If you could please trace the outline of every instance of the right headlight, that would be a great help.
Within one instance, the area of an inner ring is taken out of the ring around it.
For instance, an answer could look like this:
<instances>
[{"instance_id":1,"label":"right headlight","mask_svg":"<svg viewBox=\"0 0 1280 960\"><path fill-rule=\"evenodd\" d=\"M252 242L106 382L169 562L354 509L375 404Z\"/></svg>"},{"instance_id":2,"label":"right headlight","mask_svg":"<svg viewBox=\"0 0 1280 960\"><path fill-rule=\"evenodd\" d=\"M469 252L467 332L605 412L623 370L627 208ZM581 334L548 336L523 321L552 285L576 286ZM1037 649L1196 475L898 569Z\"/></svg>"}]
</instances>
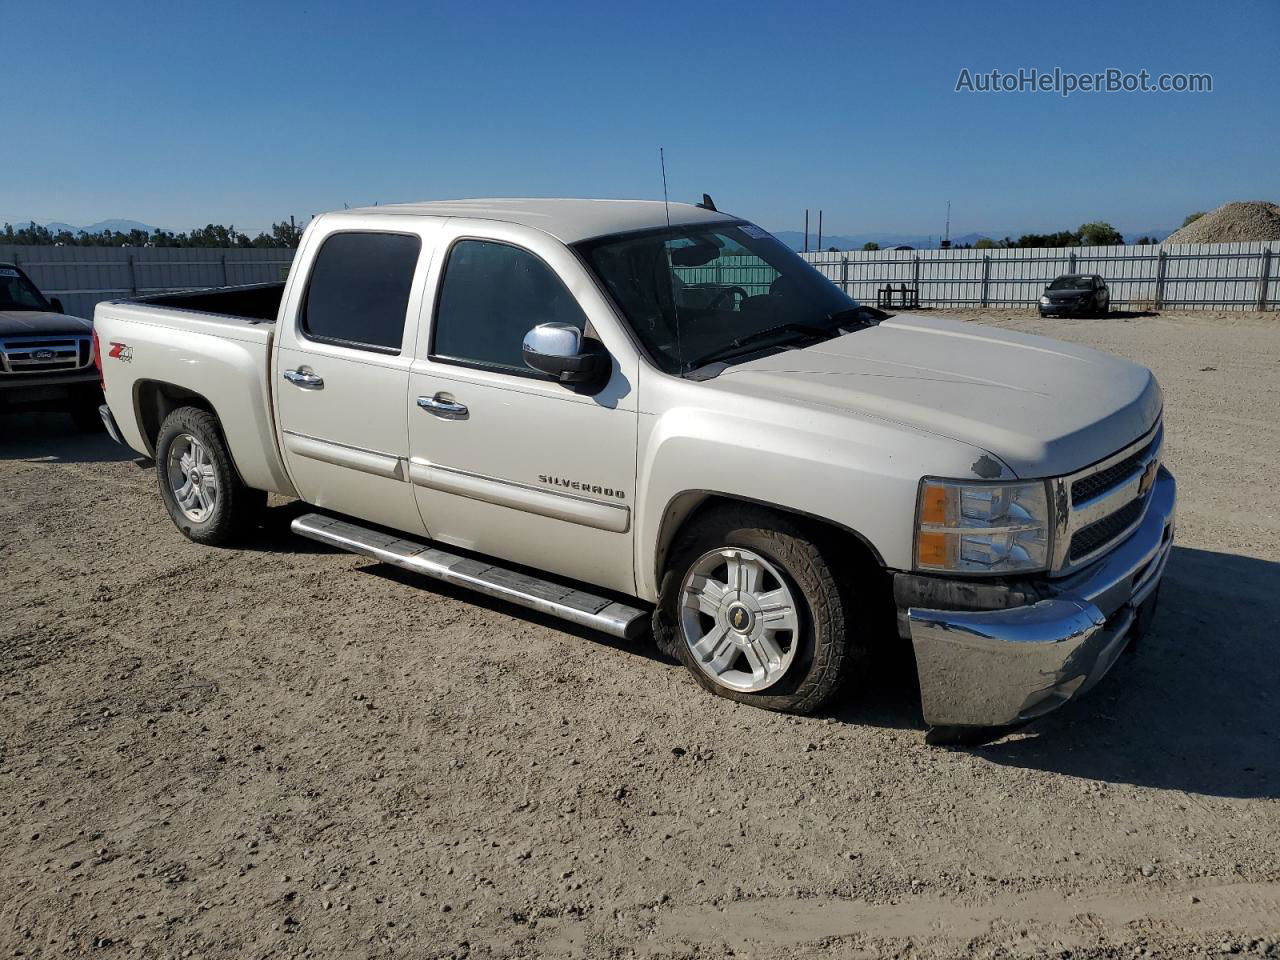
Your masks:
<instances>
[{"instance_id":1,"label":"right headlight","mask_svg":"<svg viewBox=\"0 0 1280 960\"><path fill-rule=\"evenodd\" d=\"M914 555L917 569L924 571L989 574L1009 574L1041 571L1048 569L1051 545L1052 517L1046 481L983 483L926 478L920 482Z\"/></svg>"},{"instance_id":2,"label":"right headlight","mask_svg":"<svg viewBox=\"0 0 1280 960\"><path fill-rule=\"evenodd\" d=\"M1039 299L1039 303L1042 305L1048 305L1052 302L1050 300L1047 296L1042 295Z\"/></svg>"}]
</instances>

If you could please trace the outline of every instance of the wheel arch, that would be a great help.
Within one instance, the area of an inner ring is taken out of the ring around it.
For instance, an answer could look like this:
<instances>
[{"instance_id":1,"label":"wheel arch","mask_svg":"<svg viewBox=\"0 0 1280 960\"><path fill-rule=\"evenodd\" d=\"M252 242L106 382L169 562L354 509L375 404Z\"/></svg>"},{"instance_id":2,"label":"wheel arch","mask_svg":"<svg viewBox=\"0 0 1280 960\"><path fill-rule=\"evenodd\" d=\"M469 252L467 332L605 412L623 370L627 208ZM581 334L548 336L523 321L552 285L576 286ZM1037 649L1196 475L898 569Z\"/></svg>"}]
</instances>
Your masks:
<instances>
[{"instance_id":1,"label":"wheel arch","mask_svg":"<svg viewBox=\"0 0 1280 960\"><path fill-rule=\"evenodd\" d=\"M166 418L176 409L186 406L196 407L210 413L222 423L215 406L202 394L169 382L151 379L141 379L134 383L134 409L138 427L149 455L154 458L159 431Z\"/></svg>"},{"instance_id":2,"label":"wheel arch","mask_svg":"<svg viewBox=\"0 0 1280 960\"><path fill-rule=\"evenodd\" d=\"M165 381L145 379L134 383L134 406L140 431L150 456L155 459L158 435L162 425L172 412L183 407L192 407L203 410L214 417L231 460L231 466L241 483L245 483L243 472L237 462L236 455L217 409L207 397L193 390Z\"/></svg>"},{"instance_id":3,"label":"wheel arch","mask_svg":"<svg viewBox=\"0 0 1280 960\"><path fill-rule=\"evenodd\" d=\"M797 518L831 542L852 547L881 570L887 569L883 556L871 541L857 530L821 516L773 502L711 490L685 490L672 497L664 510L652 556L652 575L654 583L660 584L672 546L680 533L707 511L723 505L743 504L755 506Z\"/></svg>"}]
</instances>

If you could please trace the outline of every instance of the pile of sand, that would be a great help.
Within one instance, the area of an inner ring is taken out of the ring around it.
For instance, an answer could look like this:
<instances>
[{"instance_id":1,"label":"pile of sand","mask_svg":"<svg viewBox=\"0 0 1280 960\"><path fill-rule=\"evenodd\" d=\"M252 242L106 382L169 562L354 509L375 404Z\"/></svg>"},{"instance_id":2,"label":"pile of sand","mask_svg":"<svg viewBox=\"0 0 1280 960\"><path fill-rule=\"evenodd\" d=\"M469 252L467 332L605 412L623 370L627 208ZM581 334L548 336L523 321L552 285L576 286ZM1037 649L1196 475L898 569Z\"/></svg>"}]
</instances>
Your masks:
<instances>
[{"instance_id":1,"label":"pile of sand","mask_svg":"<svg viewBox=\"0 0 1280 960\"><path fill-rule=\"evenodd\" d=\"M1206 243L1280 240L1280 206L1265 201L1229 202L1169 235L1164 243Z\"/></svg>"}]
</instances>

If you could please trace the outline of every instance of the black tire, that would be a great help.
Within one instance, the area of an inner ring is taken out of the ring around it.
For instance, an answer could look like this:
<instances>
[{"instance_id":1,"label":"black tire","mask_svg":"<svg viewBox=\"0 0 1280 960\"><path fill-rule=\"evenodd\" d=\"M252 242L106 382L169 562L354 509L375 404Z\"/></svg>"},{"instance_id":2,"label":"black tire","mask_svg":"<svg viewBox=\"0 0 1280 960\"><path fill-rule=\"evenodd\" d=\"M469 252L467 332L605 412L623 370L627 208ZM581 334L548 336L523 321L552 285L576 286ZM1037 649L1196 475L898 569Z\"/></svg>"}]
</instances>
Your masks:
<instances>
[{"instance_id":1,"label":"black tire","mask_svg":"<svg viewBox=\"0 0 1280 960\"><path fill-rule=\"evenodd\" d=\"M860 630L850 634L849 604L839 585L844 576L836 576L850 565L837 552L789 515L747 505L715 508L694 520L678 537L660 588L659 601L653 617L653 634L660 651L684 664L703 687L714 694L764 709L802 714L815 712L830 700L867 654L870 638ZM698 666L684 638L678 611L682 585L692 565L708 552L723 547L742 547L763 556L784 575L802 610L801 628L791 642L797 645L789 667L779 680L759 692L741 692L716 682Z\"/></svg>"},{"instance_id":2,"label":"black tire","mask_svg":"<svg viewBox=\"0 0 1280 960\"><path fill-rule=\"evenodd\" d=\"M158 432L155 460L160 493L173 522L186 537L197 543L216 546L232 544L243 540L257 525L266 501L266 492L246 487L239 478L226 446L218 420L213 414L195 407L182 407L169 414ZM169 471L170 450L175 441L185 435L193 436L203 447L217 483L217 495L209 515L197 522L184 513L171 486Z\"/></svg>"}]
</instances>

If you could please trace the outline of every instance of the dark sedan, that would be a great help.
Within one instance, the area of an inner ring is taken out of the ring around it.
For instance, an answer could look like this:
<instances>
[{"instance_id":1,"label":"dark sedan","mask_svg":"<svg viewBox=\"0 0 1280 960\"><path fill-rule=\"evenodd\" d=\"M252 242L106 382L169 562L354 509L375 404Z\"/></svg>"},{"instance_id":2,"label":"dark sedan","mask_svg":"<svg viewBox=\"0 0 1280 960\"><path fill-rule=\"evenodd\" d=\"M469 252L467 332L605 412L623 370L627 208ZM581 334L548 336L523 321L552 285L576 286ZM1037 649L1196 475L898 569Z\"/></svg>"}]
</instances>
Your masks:
<instances>
[{"instance_id":1,"label":"dark sedan","mask_svg":"<svg viewBox=\"0 0 1280 960\"><path fill-rule=\"evenodd\" d=\"M1041 317L1052 315L1105 316L1110 308L1110 292L1104 280L1099 275L1072 274L1060 276L1049 284L1039 300L1039 312Z\"/></svg>"}]
</instances>

